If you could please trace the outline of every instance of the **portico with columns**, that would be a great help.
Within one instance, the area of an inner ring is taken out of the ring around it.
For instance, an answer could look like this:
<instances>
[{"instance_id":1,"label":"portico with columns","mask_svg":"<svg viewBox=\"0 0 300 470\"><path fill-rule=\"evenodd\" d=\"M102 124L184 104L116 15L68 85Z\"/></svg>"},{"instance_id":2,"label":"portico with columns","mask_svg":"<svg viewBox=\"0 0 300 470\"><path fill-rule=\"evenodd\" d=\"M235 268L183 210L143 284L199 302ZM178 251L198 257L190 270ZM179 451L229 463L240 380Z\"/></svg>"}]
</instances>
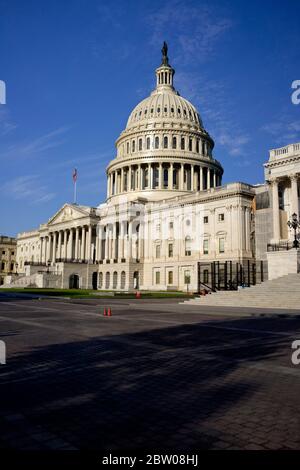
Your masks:
<instances>
[{"instance_id":1,"label":"portico with columns","mask_svg":"<svg viewBox=\"0 0 300 470\"><path fill-rule=\"evenodd\" d=\"M287 229L287 222L294 212L299 218L299 197L300 163L300 144L296 143L280 148L271 150L269 156L268 162L264 165L265 169L265 177L269 187L271 197L273 222L273 242L277 243L281 241L294 239L292 231Z\"/></svg>"}]
</instances>

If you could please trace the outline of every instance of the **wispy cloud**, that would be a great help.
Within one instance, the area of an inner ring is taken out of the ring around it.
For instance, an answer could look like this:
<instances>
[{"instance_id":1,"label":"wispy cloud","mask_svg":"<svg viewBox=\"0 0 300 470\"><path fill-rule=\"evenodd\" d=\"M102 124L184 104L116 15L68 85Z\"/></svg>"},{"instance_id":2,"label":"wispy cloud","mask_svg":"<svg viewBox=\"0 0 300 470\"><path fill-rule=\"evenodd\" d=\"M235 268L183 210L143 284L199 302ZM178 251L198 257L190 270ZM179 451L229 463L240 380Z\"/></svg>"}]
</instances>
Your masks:
<instances>
[{"instance_id":1,"label":"wispy cloud","mask_svg":"<svg viewBox=\"0 0 300 470\"><path fill-rule=\"evenodd\" d=\"M181 94L193 102L196 106L200 114L204 121L204 126L207 126L218 147L223 147L231 157L242 157L246 160L244 162L246 165L247 145L251 140L247 131L243 130L235 118L235 114L229 96L231 96L229 87L223 82L219 80L209 80L203 74L200 76L194 73L179 72L176 76L176 87L180 90Z\"/></svg>"},{"instance_id":2,"label":"wispy cloud","mask_svg":"<svg viewBox=\"0 0 300 470\"><path fill-rule=\"evenodd\" d=\"M268 134L272 135L274 143L278 145L286 145L291 142L300 141L300 120L291 120L287 115L281 115L278 119L263 126L262 126L261 130L268 133Z\"/></svg>"},{"instance_id":3,"label":"wispy cloud","mask_svg":"<svg viewBox=\"0 0 300 470\"><path fill-rule=\"evenodd\" d=\"M151 14L146 15L146 20L152 31L151 42L156 45L161 44L164 39L171 40L173 48L175 44L175 53L174 62L187 63L197 58L197 62L206 60L214 54L216 45L225 32L231 28L233 24L232 19L219 13L219 11L207 4L193 5L189 2L178 0L177 1L165 3L161 8Z\"/></svg>"},{"instance_id":4,"label":"wispy cloud","mask_svg":"<svg viewBox=\"0 0 300 470\"><path fill-rule=\"evenodd\" d=\"M5 158L22 158L35 155L45 151L59 146L65 143L66 141L63 137L69 129L69 127L60 127L48 133L38 137L29 142L24 142L11 145L4 151L1 152L0 157Z\"/></svg>"},{"instance_id":5,"label":"wispy cloud","mask_svg":"<svg viewBox=\"0 0 300 470\"><path fill-rule=\"evenodd\" d=\"M8 181L2 186L2 190L3 194L10 195L13 199L18 200L25 200L30 201L31 204L40 204L45 203L53 199L57 195L53 192L49 192L47 187L39 182L39 175L23 175L25 176L20 176Z\"/></svg>"},{"instance_id":6,"label":"wispy cloud","mask_svg":"<svg viewBox=\"0 0 300 470\"><path fill-rule=\"evenodd\" d=\"M2 137L7 135L17 128L17 125L11 120L9 111L7 107L7 105L1 105L0 108L0 136L2 136Z\"/></svg>"}]
</instances>

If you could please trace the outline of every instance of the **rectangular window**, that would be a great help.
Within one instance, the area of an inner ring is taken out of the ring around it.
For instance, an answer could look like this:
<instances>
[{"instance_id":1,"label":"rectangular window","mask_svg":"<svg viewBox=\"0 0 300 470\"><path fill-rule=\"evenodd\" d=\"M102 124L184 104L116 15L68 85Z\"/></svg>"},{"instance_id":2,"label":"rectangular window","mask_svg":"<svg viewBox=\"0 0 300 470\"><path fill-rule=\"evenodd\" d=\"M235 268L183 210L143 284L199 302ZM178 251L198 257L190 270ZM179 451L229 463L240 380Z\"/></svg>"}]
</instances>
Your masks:
<instances>
[{"instance_id":1,"label":"rectangular window","mask_svg":"<svg viewBox=\"0 0 300 470\"><path fill-rule=\"evenodd\" d=\"M173 271L169 271L168 274L168 284L171 285L173 284Z\"/></svg>"},{"instance_id":2,"label":"rectangular window","mask_svg":"<svg viewBox=\"0 0 300 470\"><path fill-rule=\"evenodd\" d=\"M225 239L223 238L219 238L219 253L224 253L225 251Z\"/></svg>"},{"instance_id":3,"label":"rectangular window","mask_svg":"<svg viewBox=\"0 0 300 470\"><path fill-rule=\"evenodd\" d=\"M156 245L156 258L160 258L160 245Z\"/></svg>"},{"instance_id":4,"label":"rectangular window","mask_svg":"<svg viewBox=\"0 0 300 470\"><path fill-rule=\"evenodd\" d=\"M169 244L168 247L168 255L169 257L173 257L173 244Z\"/></svg>"},{"instance_id":5,"label":"rectangular window","mask_svg":"<svg viewBox=\"0 0 300 470\"><path fill-rule=\"evenodd\" d=\"M225 217L224 213L220 213L218 216L218 220L219 222L223 222L225 218Z\"/></svg>"},{"instance_id":6,"label":"rectangular window","mask_svg":"<svg viewBox=\"0 0 300 470\"><path fill-rule=\"evenodd\" d=\"M157 271L155 273L155 283L156 285L160 284L160 273L161 272Z\"/></svg>"},{"instance_id":7,"label":"rectangular window","mask_svg":"<svg viewBox=\"0 0 300 470\"><path fill-rule=\"evenodd\" d=\"M184 284L190 284L191 280L190 271L186 270L185 272L184 270Z\"/></svg>"},{"instance_id":8,"label":"rectangular window","mask_svg":"<svg viewBox=\"0 0 300 470\"><path fill-rule=\"evenodd\" d=\"M170 222L169 224L169 228L172 229L173 229L174 225L173 222Z\"/></svg>"},{"instance_id":9,"label":"rectangular window","mask_svg":"<svg viewBox=\"0 0 300 470\"><path fill-rule=\"evenodd\" d=\"M208 224L208 216L204 216L203 219L204 224Z\"/></svg>"},{"instance_id":10,"label":"rectangular window","mask_svg":"<svg viewBox=\"0 0 300 470\"><path fill-rule=\"evenodd\" d=\"M5 255L5 251L2 251L2 255Z\"/></svg>"},{"instance_id":11,"label":"rectangular window","mask_svg":"<svg viewBox=\"0 0 300 470\"><path fill-rule=\"evenodd\" d=\"M209 251L208 250L209 246L208 248L208 239L204 239L203 242L203 252L204 254L208 254Z\"/></svg>"}]
</instances>

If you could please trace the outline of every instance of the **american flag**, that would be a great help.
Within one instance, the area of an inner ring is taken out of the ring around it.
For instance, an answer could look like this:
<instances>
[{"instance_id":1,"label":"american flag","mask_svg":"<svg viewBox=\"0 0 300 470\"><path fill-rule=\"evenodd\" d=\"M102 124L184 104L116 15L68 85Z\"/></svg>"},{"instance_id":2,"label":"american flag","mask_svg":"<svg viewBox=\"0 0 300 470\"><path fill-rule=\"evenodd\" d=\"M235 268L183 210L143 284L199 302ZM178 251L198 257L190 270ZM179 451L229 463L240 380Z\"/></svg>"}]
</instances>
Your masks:
<instances>
[{"instance_id":1,"label":"american flag","mask_svg":"<svg viewBox=\"0 0 300 470\"><path fill-rule=\"evenodd\" d=\"M73 171L72 177L73 179L74 184L77 180L77 171L76 167Z\"/></svg>"}]
</instances>

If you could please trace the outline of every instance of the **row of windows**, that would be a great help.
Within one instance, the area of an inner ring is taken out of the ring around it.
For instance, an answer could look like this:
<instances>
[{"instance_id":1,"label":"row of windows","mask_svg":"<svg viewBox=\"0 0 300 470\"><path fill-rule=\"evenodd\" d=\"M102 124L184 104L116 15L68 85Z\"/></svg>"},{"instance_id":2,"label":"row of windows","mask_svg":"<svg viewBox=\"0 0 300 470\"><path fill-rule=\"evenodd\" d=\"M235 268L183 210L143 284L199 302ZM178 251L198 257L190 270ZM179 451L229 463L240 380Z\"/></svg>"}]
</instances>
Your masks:
<instances>
[{"instance_id":1,"label":"row of windows","mask_svg":"<svg viewBox=\"0 0 300 470\"><path fill-rule=\"evenodd\" d=\"M180 107L174 108L176 107L172 106L170 108L170 113L172 118L174 115L176 111L179 117L181 117L187 118L189 116L190 119L196 122L200 122L199 115L191 110L187 111L187 109L183 107L183 113ZM148 113L148 108L145 108L144 111L142 110L135 112L134 117L135 120L140 119L144 118L142 117L147 117ZM156 108L156 112L159 116L162 110L165 115L168 113L168 106L164 105L163 107L159 106ZM154 107L151 107L149 113L150 117L154 115L155 109Z\"/></svg>"},{"instance_id":2,"label":"row of windows","mask_svg":"<svg viewBox=\"0 0 300 470\"><path fill-rule=\"evenodd\" d=\"M9 252L6 252L4 249L2 252L2 256L3 255L9 254ZM15 254L13 250L11 253L12 256Z\"/></svg>"},{"instance_id":3,"label":"row of windows","mask_svg":"<svg viewBox=\"0 0 300 470\"><path fill-rule=\"evenodd\" d=\"M223 213L219 213L218 216L218 222L224 222L225 218L225 214ZM209 217L208 216L204 216L203 218L203 222L204 224L208 224L209 220Z\"/></svg>"},{"instance_id":4,"label":"row of windows","mask_svg":"<svg viewBox=\"0 0 300 470\"><path fill-rule=\"evenodd\" d=\"M190 237L186 237L185 242L185 256L191 256L192 252L191 245L191 241ZM219 253L225 253L225 238L222 237L217 240L219 244L218 249ZM203 254L209 254L209 240L204 238L203 243ZM174 256L173 243L169 243L168 246L168 257L171 258ZM155 257L160 259L161 255L161 245L157 244L155 248Z\"/></svg>"},{"instance_id":5,"label":"row of windows","mask_svg":"<svg viewBox=\"0 0 300 470\"><path fill-rule=\"evenodd\" d=\"M131 140L131 146L129 140L126 144L126 148L127 154L136 152L136 148L138 151L163 148L164 149L170 149L168 148L193 151L193 138L189 138L173 136L174 137L164 136L161 140L159 136L155 136L153 140L149 137L146 138L145 147L143 144L143 139L141 138L138 139L136 145L136 140ZM209 148L206 142L202 140L202 146L200 140L201 139L196 139L196 144L195 149L196 153L208 154L209 154Z\"/></svg>"},{"instance_id":6,"label":"row of windows","mask_svg":"<svg viewBox=\"0 0 300 470\"><path fill-rule=\"evenodd\" d=\"M188 285L189 284L191 283L191 275L189 270L185 270L184 273L184 284ZM168 271L167 274L167 284L169 285L173 285L174 281L174 278L173 271ZM158 285L162 282L161 281L160 271L155 271L155 284Z\"/></svg>"},{"instance_id":7,"label":"row of windows","mask_svg":"<svg viewBox=\"0 0 300 470\"><path fill-rule=\"evenodd\" d=\"M6 268L6 264L7 263L3 262L1 264L1 271L4 271ZM13 271L14 269L14 263L11 263L10 266L10 271Z\"/></svg>"}]
</instances>

